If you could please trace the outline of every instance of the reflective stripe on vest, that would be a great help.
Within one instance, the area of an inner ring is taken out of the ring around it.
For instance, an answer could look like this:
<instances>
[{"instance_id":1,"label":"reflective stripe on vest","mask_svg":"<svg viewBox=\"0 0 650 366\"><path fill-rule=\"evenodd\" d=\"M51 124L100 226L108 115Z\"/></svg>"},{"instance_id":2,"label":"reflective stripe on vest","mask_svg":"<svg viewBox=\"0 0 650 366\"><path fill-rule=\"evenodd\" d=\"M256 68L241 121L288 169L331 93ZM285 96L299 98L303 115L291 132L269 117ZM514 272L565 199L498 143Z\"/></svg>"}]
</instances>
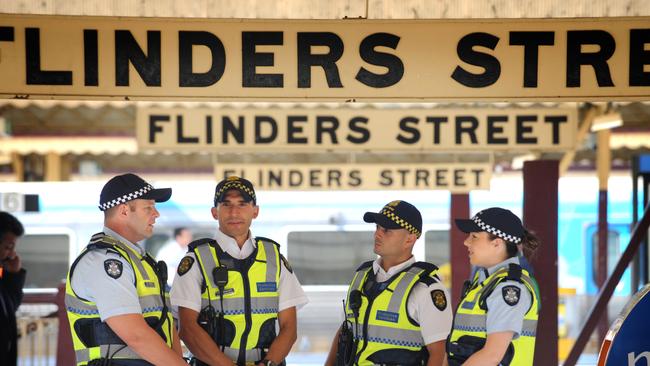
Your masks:
<instances>
[{"instance_id":1,"label":"reflective stripe on vest","mask_svg":"<svg viewBox=\"0 0 650 366\"><path fill-rule=\"evenodd\" d=\"M201 309L211 306L218 311L223 311L225 320L232 323L236 330L231 344L220 345L225 347L225 352L234 362L255 361L260 360L260 350L254 347L259 343L261 326L267 321L277 319L279 305L280 257L279 248L273 243L257 239L257 247L254 253L255 257L247 271L244 275L236 268L231 268L230 262L224 258L219 258L219 253L230 258L227 254L223 253L216 242L202 244L193 249L199 263L206 286L202 292ZM223 310L221 306L221 294L214 281L212 274L213 269L225 265L224 262L228 262L228 283L224 286L223 303ZM250 315L249 333L245 333L248 323L247 318ZM246 310L247 301L250 305L250 314ZM237 260L233 262L243 263L249 259ZM241 355L246 360L241 360ZM244 282L245 277L249 280Z\"/></svg>"},{"instance_id":2,"label":"reflective stripe on vest","mask_svg":"<svg viewBox=\"0 0 650 366\"><path fill-rule=\"evenodd\" d=\"M473 284L458 306L449 340L455 343L461 336L473 336L483 339L487 339L487 312L481 308L479 303L486 290L495 288L497 284L506 279L508 275L508 267L504 267L497 270L483 281L478 284L478 276L475 276ZM524 317L521 333L517 339L512 341L514 356L509 365L516 366L532 366L534 354L539 305L534 283L526 270L522 269L520 280L531 294L532 303L530 308Z\"/></svg>"},{"instance_id":3,"label":"reflective stripe on vest","mask_svg":"<svg viewBox=\"0 0 650 366\"><path fill-rule=\"evenodd\" d=\"M398 349L416 352L420 352L425 346L419 325L413 324L409 318L406 306L408 297L412 289L419 281L424 269L415 266L411 266L395 275L385 283L386 287L376 295L374 299L369 299L363 290L366 281L373 270L372 266L356 272L349 288L346 307L346 315L348 320L352 322L352 330L363 329L358 335L355 331L355 336L358 340L356 352L357 358L356 364L363 366L374 364L368 359L378 352ZM358 327L355 326L356 320L352 311L349 307L349 298L352 290L363 291L362 304L359 310Z\"/></svg>"},{"instance_id":4,"label":"reflective stripe on vest","mask_svg":"<svg viewBox=\"0 0 650 366\"><path fill-rule=\"evenodd\" d=\"M96 303L78 297L71 287L72 272L77 261L84 255L88 253L88 246L79 256L68 273L66 285L65 304L70 326L72 338L78 365L85 365L89 361L103 357L108 358L138 360L142 359L136 352L123 344L102 344L87 348L82 339L83 334L78 334L76 324L81 321L86 324L93 321L101 322ZM135 285L139 303L141 307L143 317L160 319L164 305L160 294L161 290L155 270L142 256L127 245L103 233L93 235L88 245L102 243L108 245L110 249L115 251L132 266L135 278ZM170 332L172 318L169 310L161 327L165 336L167 345L171 348L172 338ZM104 322L101 327L108 329L108 325ZM168 296L165 300L170 310Z\"/></svg>"}]
</instances>

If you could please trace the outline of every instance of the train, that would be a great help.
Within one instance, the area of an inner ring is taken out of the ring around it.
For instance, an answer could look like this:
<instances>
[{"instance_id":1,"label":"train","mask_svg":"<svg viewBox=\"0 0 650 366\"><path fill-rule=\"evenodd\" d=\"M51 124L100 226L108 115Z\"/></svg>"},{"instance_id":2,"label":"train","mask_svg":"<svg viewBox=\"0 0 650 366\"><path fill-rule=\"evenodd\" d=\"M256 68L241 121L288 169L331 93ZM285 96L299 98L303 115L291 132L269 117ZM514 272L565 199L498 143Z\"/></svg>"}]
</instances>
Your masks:
<instances>
[{"instance_id":1,"label":"train","mask_svg":"<svg viewBox=\"0 0 650 366\"><path fill-rule=\"evenodd\" d=\"M445 282L449 284L450 267L449 263L450 193L445 191L422 190L400 191L258 191L257 196L260 213L251 228L253 235L271 238L280 243L282 252L291 264L310 300L299 312L299 335L292 354L295 364L322 364L337 328L343 319L342 301L354 270L361 262L375 258L372 251L374 226L363 222L363 212L378 211L386 203L396 199L409 201L419 208L423 216L423 234L414 248L415 259L429 261L439 266ZM0 195L16 194L38 194L39 212L15 212L25 226L27 234L19 241L18 250L28 271L26 290L56 288L65 277L70 264L87 243L91 235L102 229L103 215L96 206L104 180L63 182L0 182ZM559 286L570 294L561 300L560 337L575 337L598 289L595 274L598 207L598 181L593 172L570 173L559 180L559 225L558 230ZM213 237L218 223L210 216L216 179L171 180L167 179L148 179L155 187L173 187L172 199L156 205L162 215L157 219L153 236L144 242L145 247L153 254L172 237L173 230L178 227L188 227L195 237ZM632 216L632 180L630 172L614 172L609 181L608 210L609 226L608 261L610 272L629 241ZM489 190L470 192L470 210L472 214L484 208L495 206L508 208L518 215L522 214L523 187L521 172L494 173ZM614 317L632 293L628 269L617 287L610 308L610 316ZM543 242L537 255L544 255Z\"/></svg>"}]
</instances>

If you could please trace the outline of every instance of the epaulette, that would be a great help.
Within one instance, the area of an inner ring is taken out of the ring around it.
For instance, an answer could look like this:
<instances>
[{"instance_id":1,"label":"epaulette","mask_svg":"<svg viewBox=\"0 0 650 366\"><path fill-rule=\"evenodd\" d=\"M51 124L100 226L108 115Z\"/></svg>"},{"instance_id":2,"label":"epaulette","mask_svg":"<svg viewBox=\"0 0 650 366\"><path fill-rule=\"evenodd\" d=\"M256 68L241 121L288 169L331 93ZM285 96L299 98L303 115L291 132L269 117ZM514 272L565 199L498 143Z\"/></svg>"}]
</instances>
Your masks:
<instances>
[{"instance_id":1,"label":"epaulette","mask_svg":"<svg viewBox=\"0 0 650 366\"><path fill-rule=\"evenodd\" d=\"M425 262L416 262L411 266L423 269L423 272L420 274L419 281L423 283L428 286L432 284L441 281L437 275L438 267L431 263Z\"/></svg>"},{"instance_id":2,"label":"epaulette","mask_svg":"<svg viewBox=\"0 0 650 366\"><path fill-rule=\"evenodd\" d=\"M508 273L505 279L506 280L511 280L519 282L523 282L521 281L522 271L522 267L519 265L515 263L511 263L509 264Z\"/></svg>"},{"instance_id":3,"label":"epaulette","mask_svg":"<svg viewBox=\"0 0 650 366\"><path fill-rule=\"evenodd\" d=\"M372 266L372 263L375 261L369 261L362 263L355 271L357 272Z\"/></svg>"},{"instance_id":4,"label":"epaulette","mask_svg":"<svg viewBox=\"0 0 650 366\"><path fill-rule=\"evenodd\" d=\"M260 236L256 236L254 239L255 243L256 242L259 240L263 241L264 242L269 242L277 246L278 247L280 247L280 244L273 240L272 239Z\"/></svg>"},{"instance_id":5,"label":"epaulette","mask_svg":"<svg viewBox=\"0 0 650 366\"><path fill-rule=\"evenodd\" d=\"M216 240L209 238L203 238L192 241L188 246L188 253L194 251L195 248L202 245L207 244L216 244Z\"/></svg>"}]
</instances>

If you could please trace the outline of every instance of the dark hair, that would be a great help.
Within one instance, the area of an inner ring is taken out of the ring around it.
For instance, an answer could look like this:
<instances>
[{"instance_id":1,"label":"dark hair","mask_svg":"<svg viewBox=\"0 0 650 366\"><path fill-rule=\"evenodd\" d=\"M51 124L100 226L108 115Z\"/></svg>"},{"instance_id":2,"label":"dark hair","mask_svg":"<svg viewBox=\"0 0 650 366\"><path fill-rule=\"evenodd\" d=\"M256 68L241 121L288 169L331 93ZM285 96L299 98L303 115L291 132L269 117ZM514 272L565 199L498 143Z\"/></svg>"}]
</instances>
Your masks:
<instances>
[{"instance_id":1,"label":"dark hair","mask_svg":"<svg viewBox=\"0 0 650 366\"><path fill-rule=\"evenodd\" d=\"M0 211L0 238L4 237L7 232L11 232L18 237L24 235L24 228L18 219L9 213L8 212Z\"/></svg>"},{"instance_id":2,"label":"dark hair","mask_svg":"<svg viewBox=\"0 0 650 366\"><path fill-rule=\"evenodd\" d=\"M180 235L184 230L188 230L188 228L186 227L179 227L175 228L173 233L174 237L174 238Z\"/></svg>"},{"instance_id":3,"label":"dark hair","mask_svg":"<svg viewBox=\"0 0 650 366\"><path fill-rule=\"evenodd\" d=\"M536 250L540 244L539 238L533 233L524 228L524 235L520 244L516 244L512 242L504 240L506 247L508 258L514 257L518 255L519 250L518 245L522 245L523 254L526 258L530 258ZM490 240L498 238L495 234L488 233Z\"/></svg>"}]
</instances>

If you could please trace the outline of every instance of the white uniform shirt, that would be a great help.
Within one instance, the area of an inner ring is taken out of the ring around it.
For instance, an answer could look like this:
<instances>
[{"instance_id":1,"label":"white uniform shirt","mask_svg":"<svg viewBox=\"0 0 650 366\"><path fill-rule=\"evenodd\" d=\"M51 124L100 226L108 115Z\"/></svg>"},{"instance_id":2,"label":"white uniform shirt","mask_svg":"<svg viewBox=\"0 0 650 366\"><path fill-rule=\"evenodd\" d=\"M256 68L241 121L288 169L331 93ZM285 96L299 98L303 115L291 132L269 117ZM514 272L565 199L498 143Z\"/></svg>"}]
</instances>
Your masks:
<instances>
[{"instance_id":1,"label":"white uniform shirt","mask_svg":"<svg viewBox=\"0 0 650 366\"><path fill-rule=\"evenodd\" d=\"M407 301L407 311L410 317L419 323L421 328L421 333L425 344L429 344L446 339L450 332L453 318L449 294L444 285L440 282L434 283L428 286L423 283L419 282L414 287ZM373 270L376 276L377 282L384 282L391 278L392 276L416 262L414 256L408 260L390 268L387 272L380 266L381 258L376 259L373 263ZM447 301L447 305L441 312L434 304L432 299L431 292L437 290L443 290Z\"/></svg>"},{"instance_id":2,"label":"white uniform shirt","mask_svg":"<svg viewBox=\"0 0 650 366\"><path fill-rule=\"evenodd\" d=\"M182 258L186 255L187 251L187 247L183 247L177 243L175 239L171 239L159 250L156 256L156 261L163 261L166 263L168 270L168 278L167 283L171 286L172 283L177 271L177 268Z\"/></svg>"},{"instance_id":3,"label":"white uniform shirt","mask_svg":"<svg viewBox=\"0 0 650 366\"><path fill-rule=\"evenodd\" d=\"M120 255L112 251L104 250L93 250L82 257L77 264L70 280L72 289L80 297L95 302L97 306L100 318L103 321L114 316L128 314L141 314L142 312L135 285L135 275L131 264ZM135 250L142 255L146 252L137 244L132 243L109 228L104 227L103 232ZM117 278L110 277L105 269L105 260L116 260L122 263L122 274Z\"/></svg>"},{"instance_id":4,"label":"white uniform shirt","mask_svg":"<svg viewBox=\"0 0 650 366\"><path fill-rule=\"evenodd\" d=\"M488 308L486 324L487 334L506 331L510 331L514 332L513 339L517 339L522 329L524 317L531 305L532 301L532 296L527 287L523 284L516 281L509 280L501 282L486 299L486 304ZM479 275L479 281L483 281L490 275L502 267L506 267L511 263L519 264L518 257L512 257L494 266L487 269L483 268L477 268ZM519 288L519 298L517 303L513 305L508 304L504 298L505 294L503 288L507 286L514 286Z\"/></svg>"},{"instance_id":5,"label":"white uniform shirt","mask_svg":"<svg viewBox=\"0 0 650 366\"><path fill-rule=\"evenodd\" d=\"M182 275L176 275L172 287L170 294L170 298L175 315L179 306L201 312L201 286L203 278L199 265L196 264L196 258L193 252L186 255L195 259L190 269ZM295 274L291 272L287 269L281 260L280 282L278 287L279 297L279 307L278 312L294 306L298 309L306 304L308 300ZM256 244L252 241L253 236L250 233L248 238L240 250L234 238L230 237L218 230L215 239L222 250L231 256L236 259L244 259L250 256L256 248Z\"/></svg>"}]
</instances>

